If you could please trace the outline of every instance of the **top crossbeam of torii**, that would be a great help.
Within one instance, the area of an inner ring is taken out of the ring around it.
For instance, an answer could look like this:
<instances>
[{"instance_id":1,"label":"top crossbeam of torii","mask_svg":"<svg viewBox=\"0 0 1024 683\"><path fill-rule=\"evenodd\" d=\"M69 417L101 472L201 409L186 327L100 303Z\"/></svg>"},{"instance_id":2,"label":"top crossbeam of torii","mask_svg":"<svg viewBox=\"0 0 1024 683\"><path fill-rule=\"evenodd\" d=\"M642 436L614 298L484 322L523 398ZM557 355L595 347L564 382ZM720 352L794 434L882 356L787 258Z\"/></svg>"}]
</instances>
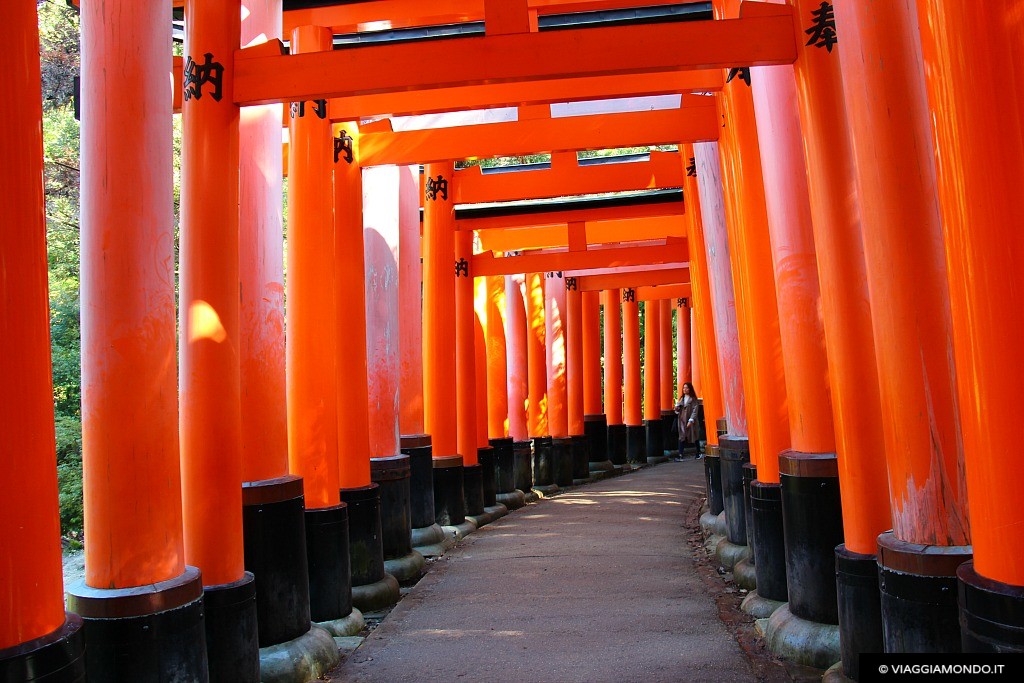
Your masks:
<instances>
[{"instance_id":1,"label":"top crossbeam of torii","mask_svg":"<svg viewBox=\"0 0 1024 683\"><path fill-rule=\"evenodd\" d=\"M610 0L571 2L552 0L497 0L425 3L408 0L382 0L303 10L308 21L328 24L332 30L432 23L484 20L485 34L421 40L350 44L341 49L303 54L288 54L279 39L235 51L233 74L233 99L239 106L340 98L355 104L361 98L368 98L349 112L353 117L406 112L417 107L409 103L409 93L445 94L443 109L454 110L509 104L508 85L566 82L569 90L582 79L606 79L592 83L593 93L579 92L578 97L608 97L597 86L614 86L616 96L653 94L651 81L638 82L639 92L630 92L629 81L641 75L690 73L728 68L792 63L796 57L795 40L799 31L789 5L746 2L740 19L614 24L603 23L538 32L539 14L668 4L650 1ZM481 97L481 90L494 89L494 102ZM349 25L337 18L347 13L356 18ZM666 78L665 92L673 91ZM305 5L331 5L324 1Z\"/></svg>"}]
</instances>

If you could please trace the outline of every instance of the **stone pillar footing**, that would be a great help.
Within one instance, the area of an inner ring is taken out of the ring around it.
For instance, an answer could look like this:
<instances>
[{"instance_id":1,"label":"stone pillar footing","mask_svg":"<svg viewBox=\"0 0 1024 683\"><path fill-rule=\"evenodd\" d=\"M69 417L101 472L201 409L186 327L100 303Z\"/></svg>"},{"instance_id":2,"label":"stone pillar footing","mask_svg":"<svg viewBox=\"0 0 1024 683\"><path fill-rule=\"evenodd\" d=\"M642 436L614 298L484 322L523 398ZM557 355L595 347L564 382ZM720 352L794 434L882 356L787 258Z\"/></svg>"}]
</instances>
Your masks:
<instances>
[{"instance_id":1,"label":"stone pillar footing","mask_svg":"<svg viewBox=\"0 0 1024 683\"><path fill-rule=\"evenodd\" d=\"M397 558L386 559L384 563L386 573L392 575L401 584L414 583L422 576L425 563L424 555L414 549L405 555Z\"/></svg>"},{"instance_id":2,"label":"stone pillar footing","mask_svg":"<svg viewBox=\"0 0 1024 683\"><path fill-rule=\"evenodd\" d=\"M386 573L381 579L372 583L352 587L352 599L354 607L363 612L373 612L385 609L397 603L400 598L400 587L396 577Z\"/></svg>"},{"instance_id":3,"label":"stone pillar footing","mask_svg":"<svg viewBox=\"0 0 1024 683\"><path fill-rule=\"evenodd\" d=\"M315 622L315 626L325 630L333 637L344 637L356 635L365 627L365 621L362 612L357 608L353 607L349 614L337 619L319 622Z\"/></svg>"},{"instance_id":4,"label":"stone pillar footing","mask_svg":"<svg viewBox=\"0 0 1024 683\"><path fill-rule=\"evenodd\" d=\"M420 553L423 557L435 557L443 555L451 547L453 543L445 533L442 527L436 523L426 527L412 529L411 538L413 549Z\"/></svg>"},{"instance_id":5,"label":"stone pillar footing","mask_svg":"<svg viewBox=\"0 0 1024 683\"><path fill-rule=\"evenodd\" d=\"M787 603L776 609L764 626L765 645L771 653L795 663L820 669L827 669L840 659L839 626L834 624L824 624L803 619L794 615Z\"/></svg>"},{"instance_id":6,"label":"stone pillar footing","mask_svg":"<svg viewBox=\"0 0 1024 683\"><path fill-rule=\"evenodd\" d=\"M485 507L483 513L479 515L467 515L467 520L472 521L478 529L508 514L508 509L503 505L497 505Z\"/></svg>"},{"instance_id":7,"label":"stone pillar footing","mask_svg":"<svg viewBox=\"0 0 1024 683\"><path fill-rule=\"evenodd\" d=\"M752 549L744 558L736 562L733 568L733 578L739 588L750 591L755 590L757 586L755 566L753 560L753 554Z\"/></svg>"},{"instance_id":8,"label":"stone pillar footing","mask_svg":"<svg viewBox=\"0 0 1024 683\"><path fill-rule=\"evenodd\" d=\"M510 511L518 509L522 507L526 504L526 500L524 492L518 489L513 489L513 491L506 493L499 493L496 497L496 502L505 506Z\"/></svg>"},{"instance_id":9,"label":"stone pillar footing","mask_svg":"<svg viewBox=\"0 0 1024 683\"><path fill-rule=\"evenodd\" d=\"M732 543L728 538L724 538L716 545L714 553L718 564L727 570L732 571L736 564L746 557L750 552L750 548L745 545Z\"/></svg>"},{"instance_id":10,"label":"stone pillar footing","mask_svg":"<svg viewBox=\"0 0 1024 683\"><path fill-rule=\"evenodd\" d=\"M766 619L772 615L778 608L786 603L763 597L755 590L751 590L741 603L741 610L756 619Z\"/></svg>"},{"instance_id":11,"label":"stone pillar footing","mask_svg":"<svg viewBox=\"0 0 1024 683\"><path fill-rule=\"evenodd\" d=\"M331 634L320 626L313 624L307 632L295 639L259 649L261 683L306 683L320 679L340 662L340 654Z\"/></svg>"}]
</instances>

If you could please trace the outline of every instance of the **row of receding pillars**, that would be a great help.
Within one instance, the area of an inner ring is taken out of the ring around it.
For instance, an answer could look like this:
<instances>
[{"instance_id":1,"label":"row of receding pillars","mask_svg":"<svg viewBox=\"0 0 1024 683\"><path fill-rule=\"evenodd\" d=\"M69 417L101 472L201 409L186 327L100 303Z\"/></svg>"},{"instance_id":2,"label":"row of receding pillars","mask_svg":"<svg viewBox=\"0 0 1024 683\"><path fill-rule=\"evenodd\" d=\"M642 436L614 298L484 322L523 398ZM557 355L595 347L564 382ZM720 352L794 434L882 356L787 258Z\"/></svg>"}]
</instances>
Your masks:
<instances>
[{"instance_id":1,"label":"row of receding pillars","mask_svg":"<svg viewBox=\"0 0 1024 683\"><path fill-rule=\"evenodd\" d=\"M673 451L665 429L673 417L672 315L677 308L680 382L689 376L690 310L685 300L645 302L645 405L642 413L639 308L635 290L606 291L603 380L599 292L581 292L564 272L473 279L473 233L455 230L451 163L426 167L425 197L416 168L359 168L357 125L335 126L316 114L314 102L293 105L290 117L288 279L282 273L280 108L258 106L241 115L231 102L230 81L185 83L178 318L176 322L171 184L170 99L163 79L170 53L168 25L158 8L133 5L114 23L86 3L83 13L82 216L82 359L86 574L63 602L50 383L36 22L30 3L4 20L21 64L4 83L32 106L3 111L3 159L15 185L2 206L17 230L3 231L4 426L5 459L3 534L4 602L0 618L0 663L5 679L104 680L260 680L283 677L314 678L338 659L333 639L362 629L362 610L378 610L398 601L400 580L416 580L428 555L540 492L548 493ZM237 17L208 3L190 8L189 53L224 55L239 41ZM293 35L293 52L327 48L330 32L308 26ZM129 55L138 71L128 76L108 69ZM424 203L421 280L419 208ZM248 31L258 33L259 17L249 16Z\"/></svg>"}]
</instances>

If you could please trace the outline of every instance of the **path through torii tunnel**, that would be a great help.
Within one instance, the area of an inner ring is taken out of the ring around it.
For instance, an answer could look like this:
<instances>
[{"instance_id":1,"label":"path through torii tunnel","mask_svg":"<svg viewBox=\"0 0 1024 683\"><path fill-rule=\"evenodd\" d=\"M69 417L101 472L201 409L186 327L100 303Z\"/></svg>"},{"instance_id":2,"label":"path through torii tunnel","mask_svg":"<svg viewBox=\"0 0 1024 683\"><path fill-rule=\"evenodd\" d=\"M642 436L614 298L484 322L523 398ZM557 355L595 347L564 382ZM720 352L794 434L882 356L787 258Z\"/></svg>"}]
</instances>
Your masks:
<instances>
[{"instance_id":1,"label":"path through torii tunnel","mask_svg":"<svg viewBox=\"0 0 1024 683\"><path fill-rule=\"evenodd\" d=\"M713 0L367 0L71 0L81 17L81 359L85 527L85 579L62 585L48 315L39 40L36 6L25 0L1 5L0 132L0 681L307 681L338 664L337 637L360 633L365 613L386 610L442 555L465 536L545 497L677 457L704 452L707 504L699 521L716 560L748 594L742 610L763 619L767 649L792 661L858 681L861 654L1024 652L1024 515L1010 467L1019 436L1024 328L1024 210L1017 186L1024 175L1020 2L948 0ZM180 226L173 219L173 120L181 116Z\"/></svg>"}]
</instances>

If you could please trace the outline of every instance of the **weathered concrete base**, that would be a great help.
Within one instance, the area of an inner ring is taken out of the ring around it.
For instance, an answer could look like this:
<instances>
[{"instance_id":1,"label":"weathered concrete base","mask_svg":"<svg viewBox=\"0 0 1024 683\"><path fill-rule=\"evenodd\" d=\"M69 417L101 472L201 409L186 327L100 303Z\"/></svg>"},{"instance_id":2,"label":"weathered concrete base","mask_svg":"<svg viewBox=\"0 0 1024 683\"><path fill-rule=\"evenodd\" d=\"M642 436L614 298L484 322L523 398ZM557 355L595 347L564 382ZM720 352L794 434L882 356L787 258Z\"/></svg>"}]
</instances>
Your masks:
<instances>
[{"instance_id":1,"label":"weathered concrete base","mask_svg":"<svg viewBox=\"0 0 1024 683\"><path fill-rule=\"evenodd\" d=\"M756 569L748 553L748 556L738 561L733 568L733 574L734 580L739 587L750 591L756 589Z\"/></svg>"},{"instance_id":2,"label":"weathered concrete base","mask_svg":"<svg viewBox=\"0 0 1024 683\"><path fill-rule=\"evenodd\" d=\"M260 664L260 679L262 683L305 683L319 679L340 662L340 654L330 633L314 623L308 632L293 640L259 650Z\"/></svg>"},{"instance_id":3,"label":"weathered concrete base","mask_svg":"<svg viewBox=\"0 0 1024 683\"><path fill-rule=\"evenodd\" d=\"M774 654L796 663L825 670L841 658L838 625L822 624L802 619L792 614L787 603L775 611L764 626L765 646Z\"/></svg>"},{"instance_id":4,"label":"weathered concrete base","mask_svg":"<svg viewBox=\"0 0 1024 683\"><path fill-rule=\"evenodd\" d=\"M484 513L480 515L466 515L466 519L475 523L478 529L508 514L508 508L500 504L484 508Z\"/></svg>"},{"instance_id":5,"label":"weathered concrete base","mask_svg":"<svg viewBox=\"0 0 1024 683\"><path fill-rule=\"evenodd\" d=\"M609 472L615 469L616 466L609 460L603 460L605 461L591 462L588 463L588 467L592 476L598 472Z\"/></svg>"},{"instance_id":6,"label":"weathered concrete base","mask_svg":"<svg viewBox=\"0 0 1024 683\"><path fill-rule=\"evenodd\" d=\"M839 661L827 669L822 677L822 683L853 683L853 679L848 678L844 673L842 661Z\"/></svg>"},{"instance_id":7,"label":"weathered concrete base","mask_svg":"<svg viewBox=\"0 0 1024 683\"><path fill-rule=\"evenodd\" d=\"M540 497L535 491L531 489L530 491L524 491L524 499L526 504L530 504L534 503L538 501Z\"/></svg>"},{"instance_id":8,"label":"weathered concrete base","mask_svg":"<svg viewBox=\"0 0 1024 683\"><path fill-rule=\"evenodd\" d=\"M756 590L752 590L744 599L741 605L741 610L746 613L757 619L766 619L785 603L760 596Z\"/></svg>"},{"instance_id":9,"label":"weathered concrete base","mask_svg":"<svg viewBox=\"0 0 1024 683\"><path fill-rule=\"evenodd\" d=\"M443 526L442 528L447 538L451 539L453 543L464 538L468 535L476 531L478 527L474 521L467 515L465 521L460 524L452 526Z\"/></svg>"},{"instance_id":10,"label":"weathered concrete base","mask_svg":"<svg viewBox=\"0 0 1024 683\"><path fill-rule=\"evenodd\" d=\"M352 600L354 606L365 612L371 612L385 609L397 603L400 598L400 588L397 579L386 572L383 578L373 583L352 587Z\"/></svg>"},{"instance_id":11,"label":"weathered concrete base","mask_svg":"<svg viewBox=\"0 0 1024 683\"><path fill-rule=\"evenodd\" d=\"M588 484L593 482L594 478L590 476L586 478L573 479L573 486L580 486Z\"/></svg>"},{"instance_id":12,"label":"weathered concrete base","mask_svg":"<svg viewBox=\"0 0 1024 683\"><path fill-rule=\"evenodd\" d=\"M506 493L500 493L496 495L496 502L505 506L510 511L523 507L526 503L526 497L523 491L515 488L512 492Z\"/></svg>"},{"instance_id":13,"label":"weathered concrete base","mask_svg":"<svg viewBox=\"0 0 1024 683\"><path fill-rule=\"evenodd\" d=\"M362 612L357 608L353 607L351 613L345 617L335 620L323 622L315 622L315 625L327 631L329 635L336 637L343 637L355 635L361 631L365 626L365 621Z\"/></svg>"},{"instance_id":14,"label":"weathered concrete base","mask_svg":"<svg viewBox=\"0 0 1024 683\"><path fill-rule=\"evenodd\" d=\"M717 518L717 525L715 528L715 533L723 536L727 536L728 532L728 523L725 514L724 510L718 514Z\"/></svg>"},{"instance_id":15,"label":"weathered concrete base","mask_svg":"<svg viewBox=\"0 0 1024 683\"><path fill-rule=\"evenodd\" d=\"M705 538L704 545L705 549L709 554L714 555L718 544L726 537L720 534L712 534Z\"/></svg>"},{"instance_id":16,"label":"weathered concrete base","mask_svg":"<svg viewBox=\"0 0 1024 683\"><path fill-rule=\"evenodd\" d=\"M428 527L413 528L411 536L413 549L418 552L424 557L437 557L442 555L454 545L454 540L448 537L440 525L434 524Z\"/></svg>"},{"instance_id":17,"label":"weathered concrete base","mask_svg":"<svg viewBox=\"0 0 1024 683\"><path fill-rule=\"evenodd\" d=\"M670 457L664 454L664 451L662 455L654 456L647 456L647 465L653 465L659 464L670 461Z\"/></svg>"},{"instance_id":18,"label":"weathered concrete base","mask_svg":"<svg viewBox=\"0 0 1024 683\"><path fill-rule=\"evenodd\" d=\"M728 538L723 538L714 549L716 559L720 565L730 571L732 571L736 564L747 557L750 550L749 546L735 544L729 541Z\"/></svg>"},{"instance_id":19,"label":"weathered concrete base","mask_svg":"<svg viewBox=\"0 0 1024 683\"><path fill-rule=\"evenodd\" d=\"M401 583L415 581L422 575L425 562L424 556L416 550L412 550L410 553L402 557L393 559L385 559L384 563L386 572L394 577Z\"/></svg>"},{"instance_id":20,"label":"weathered concrete base","mask_svg":"<svg viewBox=\"0 0 1024 683\"><path fill-rule=\"evenodd\" d=\"M721 514L717 515L713 515L706 509L700 518L700 523L702 531L705 535L713 535L724 536L726 533L725 522L724 518Z\"/></svg>"},{"instance_id":21,"label":"weathered concrete base","mask_svg":"<svg viewBox=\"0 0 1024 683\"><path fill-rule=\"evenodd\" d=\"M534 485L533 490L535 493L541 496L546 497L558 492L560 488L554 484L549 485Z\"/></svg>"}]
</instances>

